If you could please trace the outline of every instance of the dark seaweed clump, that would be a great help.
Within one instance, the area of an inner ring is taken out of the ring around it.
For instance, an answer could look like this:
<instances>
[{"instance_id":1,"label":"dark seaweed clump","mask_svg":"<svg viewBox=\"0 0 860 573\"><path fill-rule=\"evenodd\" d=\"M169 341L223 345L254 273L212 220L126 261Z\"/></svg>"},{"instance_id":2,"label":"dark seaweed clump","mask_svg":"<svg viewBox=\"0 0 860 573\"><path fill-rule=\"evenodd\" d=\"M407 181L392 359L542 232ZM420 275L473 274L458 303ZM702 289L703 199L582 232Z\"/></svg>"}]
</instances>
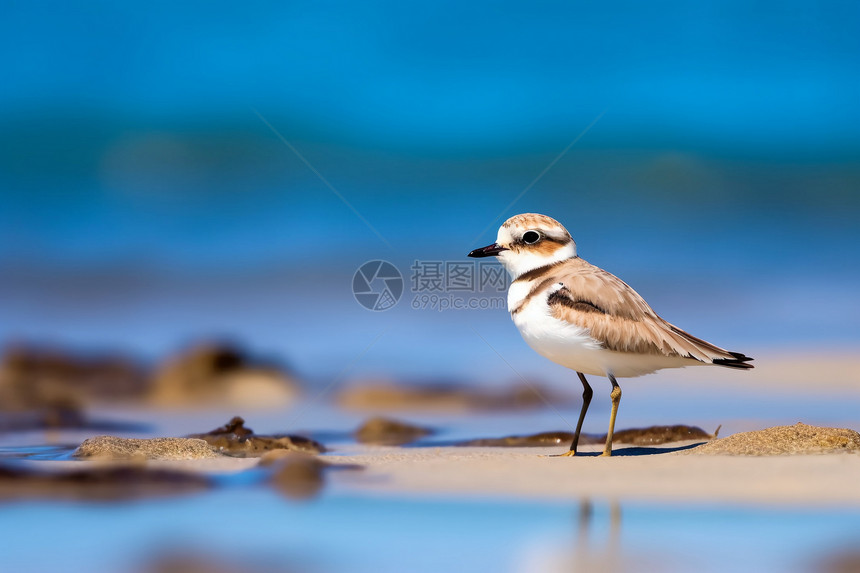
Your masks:
<instances>
[{"instance_id":1,"label":"dark seaweed clump","mask_svg":"<svg viewBox=\"0 0 860 573\"><path fill-rule=\"evenodd\" d=\"M236 415L226 424L207 433L193 434L188 437L203 439L220 452L227 455L238 457L258 457L269 451L280 449L291 450L311 454L319 454L327 451L323 445L309 438L295 435L256 435L251 428L246 428L244 419Z\"/></svg>"},{"instance_id":2,"label":"dark seaweed clump","mask_svg":"<svg viewBox=\"0 0 860 573\"><path fill-rule=\"evenodd\" d=\"M679 425L672 425L620 430L614 433L613 439L614 443L622 443L642 446L657 445L675 442L697 440L707 441L715 438L719 428L712 436L697 426ZM529 435L515 435L498 438L485 438L466 441L456 444L462 446L493 447L542 447L562 445L569 445L573 438L573 433L561 431L555 432L550 431ZM581 434L579 444L601 444L605 442L606 435Z\"/></svg>"},{"instance_id":3,"label":"dark seaweed clump","mask_svg":"<svg viewBox=\"0 0 860 573\"><path fill-rule=\"evenodd\" d=\"M123 466L101 466L66 472L45 472L10 466L0 466L0 500L17 500L30 498L96 501L111 501L185 494L210 488L213 484L209 478L199 474L161 469L151 469L141 465Z\"/></svg>"}]
</instances>

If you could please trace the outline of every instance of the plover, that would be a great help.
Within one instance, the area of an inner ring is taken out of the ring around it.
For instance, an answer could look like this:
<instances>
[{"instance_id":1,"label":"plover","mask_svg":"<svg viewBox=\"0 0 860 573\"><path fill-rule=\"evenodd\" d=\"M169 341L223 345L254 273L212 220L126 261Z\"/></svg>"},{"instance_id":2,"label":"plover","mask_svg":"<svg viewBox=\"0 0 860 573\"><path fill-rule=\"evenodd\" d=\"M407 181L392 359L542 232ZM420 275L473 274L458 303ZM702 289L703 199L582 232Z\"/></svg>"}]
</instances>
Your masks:
<instances>
[{"instance_id":1,"label":"plover","mask_svg":"<svg viewBox=\"0 0 860 573\"><path fill-rule=\"evenodd\" d=\"M508 310L523 339L539 354L576 372L583 386L583 402L573 441L567 456L575 455L583 421L593 393L585 375L606 376L612 385L610 421L603 456L611 456L613 433L621 392L616 378L631 377L652 373L660 369L700 365L714 365L738 369L752 369L751 358L741 353L728 351L691 335L658 316L640 295L616 276L577 257L575 243L566 229L554 219L540 214L521 214L508 219L500 228L495 243L469 252L470 257L497 256L513 279L508 294Z\"/></svg>"}]
</instances>

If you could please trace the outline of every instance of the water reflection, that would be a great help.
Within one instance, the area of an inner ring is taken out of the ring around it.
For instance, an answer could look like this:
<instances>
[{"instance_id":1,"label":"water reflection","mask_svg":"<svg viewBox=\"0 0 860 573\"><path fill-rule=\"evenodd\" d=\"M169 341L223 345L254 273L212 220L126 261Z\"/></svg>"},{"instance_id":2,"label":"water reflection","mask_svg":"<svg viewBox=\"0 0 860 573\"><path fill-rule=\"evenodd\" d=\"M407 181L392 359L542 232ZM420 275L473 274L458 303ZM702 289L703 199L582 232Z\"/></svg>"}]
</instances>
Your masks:
<instances>
[{"instance_id":1,"label":"water reflection","mask_svg":"<svg viewBox=\"0 0 860 573\"><path fill-rule=\"evenodd\" d=\"M594 502L590 499L582 499L576 511L576 550L569 567L560 567L559 570L582 571L593 571L598 570L610 573L614 573L621 570L622 549L621 544L622 514L620 501L613 499L608 502L609 510L609 527L604 534L606 539L600 539L601 529L594 529Z\"/></svg>"},{"instance_id":2,"label":"water reflection","mask_svg":"<svg viewBox=\"0 0 860 573\"><path fill-rule=\"evenodd\" d=\"M803 571L858 544L860 513L855 510L785 509L704 505L687 506L590 499L571 504L485 499L390 497L342 495L334 485L307 504L284 499L270 487L245 487L220 487L196 495L132 502L120 501L95 505L82 501L62 504L26 501L5 505L0 516L0 529L4 535L4 564L13 571L128 571L151 564L153 557L175 550L184 555L214 555L224 563L251 563L276 570L297 570L368 572L508 571L515 572L608 571ZM260 564L248 556L266 556Z\"/></svg>"}]
</instances>

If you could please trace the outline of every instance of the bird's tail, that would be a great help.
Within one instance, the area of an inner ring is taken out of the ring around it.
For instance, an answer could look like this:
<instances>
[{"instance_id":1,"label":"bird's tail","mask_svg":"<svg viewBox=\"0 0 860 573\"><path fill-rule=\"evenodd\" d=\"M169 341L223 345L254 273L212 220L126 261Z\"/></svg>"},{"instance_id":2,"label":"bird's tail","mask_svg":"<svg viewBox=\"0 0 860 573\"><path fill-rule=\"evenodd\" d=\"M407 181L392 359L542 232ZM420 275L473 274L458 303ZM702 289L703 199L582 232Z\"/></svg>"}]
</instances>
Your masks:
<instances>
[{"instance_id":1,"label":"bird's tail","mask_svg":"<svg viewBox=\"0 0 860 573\"><path fill-rule=\"evenodd\" d=\"M717 365L739 369L751 369L755 367L747 362L754 360L754 359L743 354L744 353L730 352L729 353L733 358L724 358L714 359L712 362Z\"/></svg>"},{"instance_id":2,"label":"bird's tail","mask_svg":"<svg viewBox=\"0 0 860 573\"><path fill-rule=\"evenodd\" d=\"M728 351L694 336L673 325L669 324L671 331L682 338L694 348L696 353L691 353L691 357L701 360L707 363L709 359L711 363L716 365L745 370L754 368L754 366L747 363L754 359L741 353Z\"/></svg>"}]
</instances>

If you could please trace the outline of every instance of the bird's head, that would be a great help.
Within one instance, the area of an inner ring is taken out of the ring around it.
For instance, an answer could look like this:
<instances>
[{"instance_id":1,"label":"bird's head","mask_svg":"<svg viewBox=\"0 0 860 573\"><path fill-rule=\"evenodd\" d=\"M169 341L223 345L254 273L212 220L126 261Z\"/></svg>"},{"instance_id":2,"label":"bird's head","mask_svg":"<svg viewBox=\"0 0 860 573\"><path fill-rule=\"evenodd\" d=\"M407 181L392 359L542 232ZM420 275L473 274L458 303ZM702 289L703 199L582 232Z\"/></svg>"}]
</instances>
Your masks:
<instances>
[{"instance_id":1,"label":"bird's head","mask_svg":"<svg viewBox=\"0 0 860 573\"><path fill-rule=\"evenodd\" d=\"M562 261L576 256L576 246L568 231L556 220L540 214L527 213L514 216L503 223L498 232L496 243L471 251L468 256L477 258L481 257L496 256L514 279L531 270L550 264Z\"/></svg>"}]
</instances>

